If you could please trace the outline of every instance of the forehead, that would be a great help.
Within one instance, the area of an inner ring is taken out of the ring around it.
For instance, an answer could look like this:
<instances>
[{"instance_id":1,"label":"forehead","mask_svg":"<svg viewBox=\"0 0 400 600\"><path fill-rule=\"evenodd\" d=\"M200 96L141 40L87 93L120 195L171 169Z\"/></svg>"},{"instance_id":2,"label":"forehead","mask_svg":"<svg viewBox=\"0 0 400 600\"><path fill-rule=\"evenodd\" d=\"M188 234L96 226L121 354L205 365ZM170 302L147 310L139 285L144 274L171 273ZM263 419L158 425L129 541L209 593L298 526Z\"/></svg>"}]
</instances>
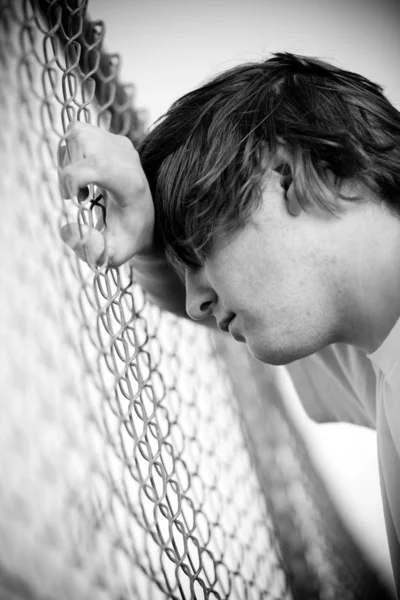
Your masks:
<instances>
[{"instance_id":1,"label":"forehead","mask_svg":"<svg viewBox=\"0 0 400 600\"><path fill-rule=\"evenodd\" d=\"M233 194L231 185L227 181L228 190L223 191L222 180L218 184L220 193L216 196L203 197L192 200L186 197L182 199L185 203L189 201L190 215L184 210L180 209L175 216L181 220L171 229L180 234L176 237L169 235L166 240L166 247L173 264L180 272L186 268L193 270L199 269L207 258L218 253L236 243L244 232L253 229L258 230L260 223L260 209L265 199L265 194L276 193L279 189L280 176L288 171L288 152L283 148L278 148L273 153L265 146L265 155L259 170L255 169L254 178L250 174L246 183Z\"/></svg>"}]
</instances>

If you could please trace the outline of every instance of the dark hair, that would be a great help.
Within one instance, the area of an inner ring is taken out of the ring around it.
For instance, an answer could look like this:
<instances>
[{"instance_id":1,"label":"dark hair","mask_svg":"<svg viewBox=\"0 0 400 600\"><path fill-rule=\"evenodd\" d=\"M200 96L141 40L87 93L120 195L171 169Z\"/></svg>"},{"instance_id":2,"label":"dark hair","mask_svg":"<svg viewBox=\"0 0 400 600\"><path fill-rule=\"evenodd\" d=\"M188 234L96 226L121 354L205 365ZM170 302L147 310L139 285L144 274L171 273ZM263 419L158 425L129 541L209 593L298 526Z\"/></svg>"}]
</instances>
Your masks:
<instances>
[{"instance_id":1,"label":"dark hair","mask_svg":"<svg viewBox=\"0 0 400 600\"><path fill-rule=\"evenodd\" d=\"M142 164L150 185L156 210L156 235L171 261L193 267L199 267L206 257L214 238L237 229L246 223L260 202L262 179L282 145L289 151L296 194L303 209L314 203L333 213L338 211L337 199L344 179L353 178L367 186L376 198L384 201L400 215L400 114L383 95L382 88L359 75L333 66L317 59L285 53L278 53L264 62L246 64L222 73L204 85L180 98L147 136L139 149Z\"/></svg>"}]
</instances>

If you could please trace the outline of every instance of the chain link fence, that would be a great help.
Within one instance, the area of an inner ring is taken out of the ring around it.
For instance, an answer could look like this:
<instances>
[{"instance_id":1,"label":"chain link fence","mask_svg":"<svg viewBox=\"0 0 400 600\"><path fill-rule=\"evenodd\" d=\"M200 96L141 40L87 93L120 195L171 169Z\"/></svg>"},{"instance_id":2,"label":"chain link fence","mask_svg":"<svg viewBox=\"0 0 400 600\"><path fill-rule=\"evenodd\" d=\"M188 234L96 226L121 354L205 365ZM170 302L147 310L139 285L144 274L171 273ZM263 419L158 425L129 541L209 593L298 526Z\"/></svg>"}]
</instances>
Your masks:
<instances>
[{"instance_id":1,"label":"chain link fence","mask_svg":"<svg viewBox=\"0 0 400 600\"><path fill-rule=\"evenodd\" d=\"M0 0L0 153L2 172L0 183L0 335L0 598L34 600L100 599L117 600L186 599L279 599L386 598L390 597L348 535L309 460L302 441L278 399L280 394L264 367L251 361L247 354L200 327L163 312L149 302L128 268L92 270L77 260L61 242L58 229L67 222L94 223L91 205L96 189L87 200L61 200L57 179L57 150L70 120L90 122L127 136L136 144L145 134L145 116L134 108L134 88L118 82L119 57L103 51L104 25L86 18L87 2L77 0Z\"/></svg>"}]
</instances>

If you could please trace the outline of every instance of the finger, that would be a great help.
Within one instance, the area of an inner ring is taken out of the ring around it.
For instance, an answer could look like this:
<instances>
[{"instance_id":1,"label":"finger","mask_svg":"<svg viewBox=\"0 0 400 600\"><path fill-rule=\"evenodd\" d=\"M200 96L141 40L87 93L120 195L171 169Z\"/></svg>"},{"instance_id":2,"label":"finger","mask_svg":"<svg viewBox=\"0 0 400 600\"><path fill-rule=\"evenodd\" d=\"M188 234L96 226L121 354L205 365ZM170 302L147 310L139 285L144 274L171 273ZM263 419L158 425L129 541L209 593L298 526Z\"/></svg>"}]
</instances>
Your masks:
<instances>
[{"instance_id":1,"label":"finger","mask_svg":"<svg viewBox=\"0 0 400 600\"><path fill-rule=\"evenodd\" d=\"M82 160L84 156L83 150L79 146L75 138L72 137L66 138L60 142L57 154L57 162L60 170L65 168L72 163ZM58 170L59 182L59 186L61 197L65 199L68 199L75 195L78 195L78 201L82 202L88 198L90 193L88 189L84 188L73 193L67 183L62 176L62 171Z\"/></svg>"},{"instance_id":2,"label":"finger","mask_svg":"<svg viewBox=\"0 0 400 600\"><path fill-rule=\"evenodd\" d=\"M60 230L60 234L62 239L77 255L80 259L87 263L92 267L101 265L105 262L106 254L106 245L103 235L97 230L87 226L75 224L64 225Z\"/></svg>"},{"instance_id":3,"label":"finger","mask_svg":"<svg viewBox=\"0 0 400 600\"><path fill-rule=\"evenodd\" d=\"M77 162L99 152L99 143L101 147L107 134L109 136L116 137L114 135L104 131L97 126L87 123L79 121L71 121L68 126L65 133L64 140L67 146L68 157L70 162Z\"/></svg>"},{"instance_id":4,"label":"finger","mask_svg":"<svg viewBox=\"0 0 400 600\"><path fill-rule=\"evenodd\" d=\"M66 177L65 173L63 169L58 169L59 190L61 197L65 200L71 199L76 195L79 203L84 202L90 198L93 193L93 185L91 185L80 188L76 191L75 187L70 183L68 176Z\"/></svg>"},{"instance_id":5,"label":"finger","mask_svg":"<svg viewBox=\"0 0 400 600\"><path fill-rule=\"evenodd\" d=\"M115 201L122 207L126 205L126 208L132 209L131 197L135 193L138 197L146 191L147 182L144 177L138 177L136 182L132 176L129 185L122 187L121 182L118 176L112 166L107 155L101 154L97 155L92 155L80 161L67 166L63 169L58 170L60 182L70 195L69 197L74 197L78 195L79 189L94 184L98 187L105 189L112 194Z\"/></svg>"},{"instance_id":6,"label":"finger","mask_svg":"<svg viewBox=\"0 0 400 600\"><path fill-rule=\"evenodd\" d=\"M106 245L108 254L108 266L112 267L116 267L121 265L132 258L139 250L146 251L150 250L151 245L146 241L153 238L153 225L151 221L146 227L147 220L136 214L128 215L126 209L119 207L115 202L108 206L106 221L106 225L103 234L106 241Z\"/></svg>"},{"instance_id":7,"label":"finger","mask_svg":"<svg viewBox=\"0 0 400 600\"><path fill-rule=\"evenodd\" d=\"M77 197L80 202L88 199L91 192L93 192L92 183L95 182L100 186L103 179L98 167L92 159L88 158L76 163L58 169L58 175L63 197L68 198Z\"/></svg>"},{"instance_id":8,"label":"finger","mask_svg":"<svg viewBox=\"0 0 400 600\"><path fill-rule=\"evenodd\" d=\"M78 162L85 158L86 154L85 153L84 142L85 138L79 133L84 130L83 125L85 124L78 122L71 122L68 127L65 136L65 141L67 149L68 163L73 163Z\"/></svg>"},{"instance_id":9,"label":"finger","mask_svg":"<svg viewBox=\"0 0 400 600\"><path fill-rule=\"evenodd\" d=\"M95 212L95 229L101 232L104 231L105 227L105 223L103 215L104 214L100 207L96 207L92 210Z\"/></svg>"}]
</instances>

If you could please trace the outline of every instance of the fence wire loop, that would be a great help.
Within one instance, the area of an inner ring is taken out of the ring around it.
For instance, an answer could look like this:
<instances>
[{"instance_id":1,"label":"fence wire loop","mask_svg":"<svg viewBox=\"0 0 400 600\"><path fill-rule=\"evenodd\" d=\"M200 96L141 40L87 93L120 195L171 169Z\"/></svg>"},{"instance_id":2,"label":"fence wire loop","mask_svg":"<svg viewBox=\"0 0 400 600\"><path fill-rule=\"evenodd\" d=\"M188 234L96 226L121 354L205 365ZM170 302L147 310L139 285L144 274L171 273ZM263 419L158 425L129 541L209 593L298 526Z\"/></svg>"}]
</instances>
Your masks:
<instances>
[{"instance_id":1,"label":"fence wire loop","mask_svg":"<svg viewBox=\"0 0 400 600\"><path fill-rule=\"evenodd\" d=\"M0 407L0 461L4 470L0 483L0 597L33 600L52 598L59 600L187 600L261 600L386 598L390 597L343 527L308 458L305 447L262 374L256 373L245 352L235 359L230 348L203 328L164 312L152 304L136 282L132 264L109 270L107 242L97 265L87 266L62 244L58 233L64 224L78 223L82 248L93 230L104 232L107 216L107 193L94 184L65 201L58 185L57 167L66 157L66 132L74 120L95 124L128 137L136 147L146 132L146 113L135 108L135 87L119 83L120 57L102 52L105 24L87 19L87 0L3 0L0 4L1 117L0 140L2 214L0 221ZM254 380L264 384L254 391Z\"/></svg>"}]
</instances>

